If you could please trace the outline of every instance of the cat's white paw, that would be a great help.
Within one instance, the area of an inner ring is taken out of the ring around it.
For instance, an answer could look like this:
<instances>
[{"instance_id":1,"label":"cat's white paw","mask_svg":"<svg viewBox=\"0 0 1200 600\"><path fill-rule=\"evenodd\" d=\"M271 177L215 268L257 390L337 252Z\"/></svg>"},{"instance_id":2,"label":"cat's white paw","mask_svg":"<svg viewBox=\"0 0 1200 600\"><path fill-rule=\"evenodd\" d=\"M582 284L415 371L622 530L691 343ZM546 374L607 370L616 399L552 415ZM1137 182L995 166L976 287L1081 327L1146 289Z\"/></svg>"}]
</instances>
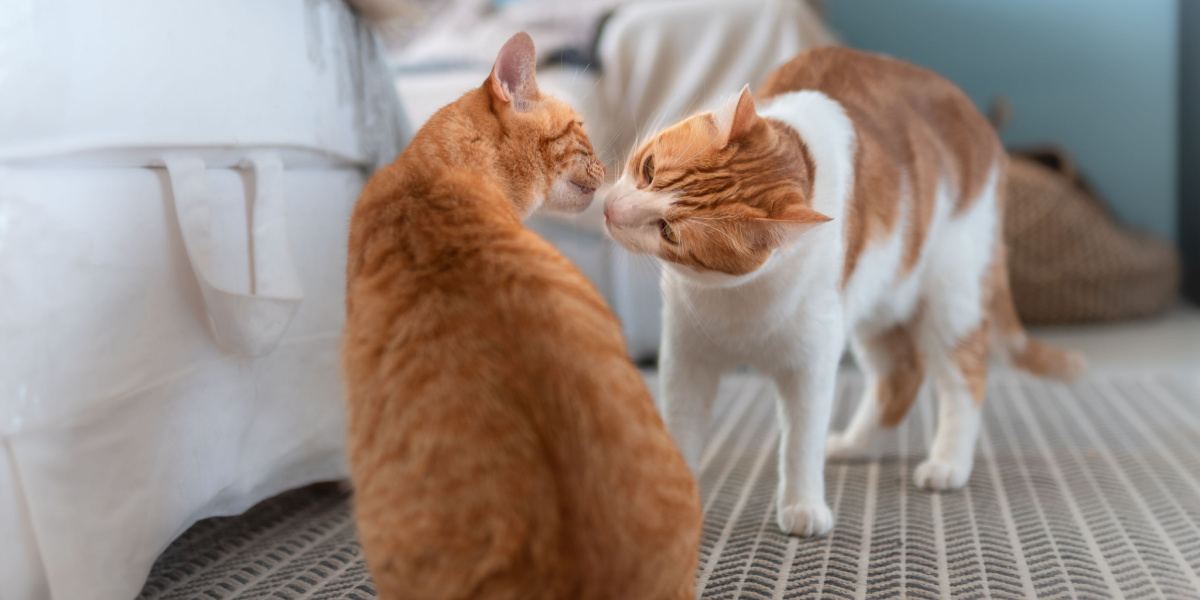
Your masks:
<instances>
[{"instance_id":1,"label":"cat's white paw","mask_svg":"<svg viewBox=\"0 0 1200 600\"><path fill-rule=\"evenodd\" d=\"M833 518L831 510L823 502L809 503L801 502L779 507L777 517L778 525L783 532L803 537L814 537L823 536L831 530L833 525Z\"/></svg>"},{"instance_id":2,"label":"cat's white paw","mask_svg":"<svg viewBox=\"0 0 1200 600\"><path fill-rule=\"evenodd\" d=\"M960 488L967 482L971 471L970 465L965 466L932 459L927 459L917 466L914 472L914 484L923 489L939 491L952 490Z\"/></svg>"},{"instance_id":3,"label":"cat's white paw","mask_svg":"<svg viewBox=\"0 0 1200 600\"><path fill-rule=\"evenodd\" d=\"M826 445L826 456L827 460L854 460L868 458L870 454L871 449L868 444L862 443L861 441L852 439L844 432L832 432L827 436Z\"/></svg>"}]
</instances>

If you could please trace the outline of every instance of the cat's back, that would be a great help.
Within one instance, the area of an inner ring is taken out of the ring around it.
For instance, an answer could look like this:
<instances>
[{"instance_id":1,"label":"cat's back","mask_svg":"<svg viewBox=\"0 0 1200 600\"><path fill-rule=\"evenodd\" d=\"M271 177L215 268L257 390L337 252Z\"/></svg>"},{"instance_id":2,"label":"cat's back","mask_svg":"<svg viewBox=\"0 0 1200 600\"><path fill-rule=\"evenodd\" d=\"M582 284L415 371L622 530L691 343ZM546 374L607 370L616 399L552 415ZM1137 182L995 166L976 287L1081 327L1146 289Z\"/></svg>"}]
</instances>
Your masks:
<instances>
[{"instance_id":1,"label":"cat's back","mask_svg":"<svg viewBox=\"0 0 1200 600\"><path fill-rule=\"evenodd\" d=\"M593 597L596 590L657 586L662 573L680 569L694 552L699 521L694 482L664 429L638 371L627 358L619 324L592 285L559 252L495 204L506 200L467 173L439 172L434 178L393 171L370 185L354 215L348 287L348 315L344 357L350 415L348 449L357 489L356 510L369 556L396 556L392 572L396 588L420 580L441 594L450 586L508 586L522 597ZM661 510L629 512L623 504L633 497ZM422 560L412 549L445 562L408 570ZM644 555L629 552L629 540L638 539ZM468 596L504 596L478 587Z\"/></svg>"},{"instance_id":2,"label":"cat's back","mask_svg":"<svg viewBox=\"0 0 1200 600\"><path fill-rule=\"evenodd\" d=\"M825 47L804 51L769 74L760 91L765 98L800 90L818 90L838 102L853 122L860 138L867 137L892 160L903 163L922 158L914 155L928 149L941 155L942 168L963 184L964 190L977 188L997 161L1000 145L994 130L965 93L950 81L930 70L884 55L840 47Z\"/></svg>"},{"instance_id":3,"label":"cat's back","mask_svg":"<svg viewBox=\"0 0 1200 600\"><path fill-rule=\"evenodd\" d=\"M781 93L806 89L819 90L831 95L841 95L849 93L860 93L868 94L885 89L902 92L909 84L921 87L930 85L955 87L951 83L932 71L886 55L844 47L831 46L814 48L801 52L769 73L760 90L761 94L768 97ZM923 95L942 91L927 89L918 93Z\"/></svg>"},{"instance_id":4,"label":"cat's back","mask_svg":"<svg viewBox=\"0 0 1200 600\"><path fill-rule=\"evenodd\" d=\"M599 367L619 370L625 355L618 323L590 282L554 248L522 225L499 191L482 184L470 172L401 168L374 178L356 208L351 225L344 365L351 391L368 390L403 404L429 404L429 397L485 395L472 410L491 403L498 410L544 409L544 404L530 401L546 397L564 377L627 380L630 374L605 372ZM351 395L351 412L370 400L369 395ZM403 427L405 423L372 421L361 427ZM406 390L403 399L395 390Z\"/></svg>"},{"instance_id":5,"label":"cat's back","mask_svg":"<svg viewBox=\"0 0 1200 600\"><path fill-rule=\"evenodd\" d=\"M510 402L536 391L522 388L534 381L520 359L521 315L513 290L520 286L510 264L525 259L528 279L546 278L545 258L523 238L519 222L493 207L500 199L468 174L410 165L403 158L371 179L352 215L347 281L347 318L343 354L348 413L347 453L355 487L355 508L359 534L381 593L397 597L505 597L504 588L523 589L534 597L567 596L571 591L553 573L566 567L555 558L568 550L562 543L556 480L526 406ZM503 572L527 573L531 580L518 584Z\"/></svg>"},{"instance_id":6,"label":"cat's back","mask_svg":"<svg viewBox=\"0 0 1200 600\"><path fill-rule=\"evenodd\" d=\"M804 90L820 91L834 99L851 111L886 115L893 114L897 110L914 113L936 120L940 113L952 113L968 108L975 112L969 98L950 81L930 70L885 55L841 47L821 47L805 51L773 70L767 77L760 90L760 95L768 98L783 93Z\"/></svg>"}]
</instances>

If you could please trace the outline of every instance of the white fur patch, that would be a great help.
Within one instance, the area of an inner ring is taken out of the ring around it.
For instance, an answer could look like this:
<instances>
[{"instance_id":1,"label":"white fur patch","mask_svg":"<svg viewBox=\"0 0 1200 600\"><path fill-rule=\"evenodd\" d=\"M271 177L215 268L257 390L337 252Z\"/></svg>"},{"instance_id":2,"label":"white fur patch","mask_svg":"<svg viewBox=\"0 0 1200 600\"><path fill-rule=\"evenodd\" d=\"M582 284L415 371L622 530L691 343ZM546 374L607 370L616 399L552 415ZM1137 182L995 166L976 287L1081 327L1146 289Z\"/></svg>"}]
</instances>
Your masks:
<instances>
[{"instance_id":1,"label":"white fur patch","mask_svg":"<svg viewBox=\"0 0 1200 600\"><path fill-rule=\"evenodd\" d=\"M620 178L606 189L601 189L598 194L604 202L605 227L610 237L632 251L657 255L660 247L660 233L656 222L662 218L674 199L672 195L638 188L632 178L627 174L623 174Z\"/></svg>"},{"instance_id":2,"label":"white fur patch","mask_svg":"<svg viewBox=\"0 0 1200 600\"><path fill-rule=\"evenodd\" d=\"M927 303L924 323L917 341L924 353L931 356L944 353L944 348L953 348L961 337L976 327L983 317L983 278L993 258L995 238L998 226L996 196L998 169L993 168L979 197L974 199L965 213L949 218L954 202L945 185L940 185L934 223L925 250L928 254L920 270L922 293Z\"/></svg>"}]
</instances>

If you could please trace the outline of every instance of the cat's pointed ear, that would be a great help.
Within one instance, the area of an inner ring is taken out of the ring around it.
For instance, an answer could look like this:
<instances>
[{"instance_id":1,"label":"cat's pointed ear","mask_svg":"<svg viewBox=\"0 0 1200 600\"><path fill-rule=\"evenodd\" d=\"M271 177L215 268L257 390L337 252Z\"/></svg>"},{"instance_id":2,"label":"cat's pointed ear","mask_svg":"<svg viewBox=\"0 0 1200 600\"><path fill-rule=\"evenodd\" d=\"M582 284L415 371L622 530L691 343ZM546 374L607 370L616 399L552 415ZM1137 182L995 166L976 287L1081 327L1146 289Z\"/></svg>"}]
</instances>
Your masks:
<instances>
[{"instance_id":1,"label":"cat's pointed ear","mask_svg":"<svg viewBox=\"0 0 1200 600\"><path fill-rule=\"evenodd\" d=\"M787 206L780 214L755 220L762 226L763 242L769 246L777 246L785 244L797 238L815 227L832 220L832 218L817 211L806 205L797 203Z\"/></svg>"},{"instance_id":2,"label":"cat's pointed ear","mask_svg":"<svg viewBox=\"0 0 1200 600\"><path fill-rule=\"evenodd\" d=\"M762 119L757 114L754 101L748 85L744 85L737 98L722 110L719 120L726 145L742 138Z\"/></svg>"},{"instance_id":3,"label":"cat's pointed ear","mask_svg":"<svg viewBox=\"0 0 1200 600\"><path fill-rule=\"evenodd\" d=\"M532 39L526 32L519 32L511 37L500 50L493 68L485 85L489 92L496 101L512 105L519 113L528 110L532 103L538 99L539 94L535 76L536 54Z\"/></svg>"}]
</instances>

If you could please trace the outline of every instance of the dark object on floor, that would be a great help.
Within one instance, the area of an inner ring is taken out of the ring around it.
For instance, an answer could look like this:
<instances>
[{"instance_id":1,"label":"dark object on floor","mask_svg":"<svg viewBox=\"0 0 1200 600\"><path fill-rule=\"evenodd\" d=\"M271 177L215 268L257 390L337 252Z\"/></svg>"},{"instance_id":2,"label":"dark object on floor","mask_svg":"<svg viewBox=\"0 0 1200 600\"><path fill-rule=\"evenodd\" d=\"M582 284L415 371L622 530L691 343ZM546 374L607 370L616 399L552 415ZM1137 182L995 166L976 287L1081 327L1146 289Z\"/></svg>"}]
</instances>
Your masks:
<instances>
[{"instance_id":1,"label":"dark object on floor","mask_svg":"<svg viewBox=\"0 0 1200 600\"><path fill-rule=\"evenodd\" d=\"M1012 154L1010 163L1004 224L1012 292L1018 312L1024 322L1044 324L1088 322L1144 317L1159 313L1176 303L1179 293L1181 266L1178 250L1169 243L1152 236L1123 228L1082 177L1066 154L1057 148L1048 148Z\"/></svg>"},{"instance_id":2,"label":"dark object on floor","mask_svg":"<svg viewBox=\"0 0 1200 600\"><path fill-rule=\"evenodd\" d=\"M755 598L862 597L869 598L1196 597L1200 587L1200 432L1200 379L1166 376L1088 378L1070 387L999 374L993 378L974 473L964 491L934 495L914 488L910 475L925 453L934 420L931 398L923 397L895 435L883 443L880 460L831 464L826 472L829 500L837 521L829 538L804 540L780 534L774 520L776 427L770 385L760 379L738 375L723 385L701 481L705 518L698 583L704 598ZM259 598L331 600L375 597L359 554L347 496L333 484L306 488L271 499L241 516L202 521L174 542L157 562L142 593L142 599ZM845 424L862 385L856 378L841 383L836 423Z\"/></svg>"},{"instance_id":3,"label":"dark object on floor","mask_svg":"<svg viewBox=\"0 0 1200 600\"><path fill-rule=\"evenodd\" d=\"M1200 306L1200 169L1195 168L1200 164L1200 104L1200 37L1193 32L1200 31L1200 2L1179 2L1178 37L1180 43L1179 66L1179 154L1178 171L1180 178L1180 191L1178 201L1178 221L1177 235L1185 267L1184 289L1187 297Z\"/></svg>"}]
</instances>

